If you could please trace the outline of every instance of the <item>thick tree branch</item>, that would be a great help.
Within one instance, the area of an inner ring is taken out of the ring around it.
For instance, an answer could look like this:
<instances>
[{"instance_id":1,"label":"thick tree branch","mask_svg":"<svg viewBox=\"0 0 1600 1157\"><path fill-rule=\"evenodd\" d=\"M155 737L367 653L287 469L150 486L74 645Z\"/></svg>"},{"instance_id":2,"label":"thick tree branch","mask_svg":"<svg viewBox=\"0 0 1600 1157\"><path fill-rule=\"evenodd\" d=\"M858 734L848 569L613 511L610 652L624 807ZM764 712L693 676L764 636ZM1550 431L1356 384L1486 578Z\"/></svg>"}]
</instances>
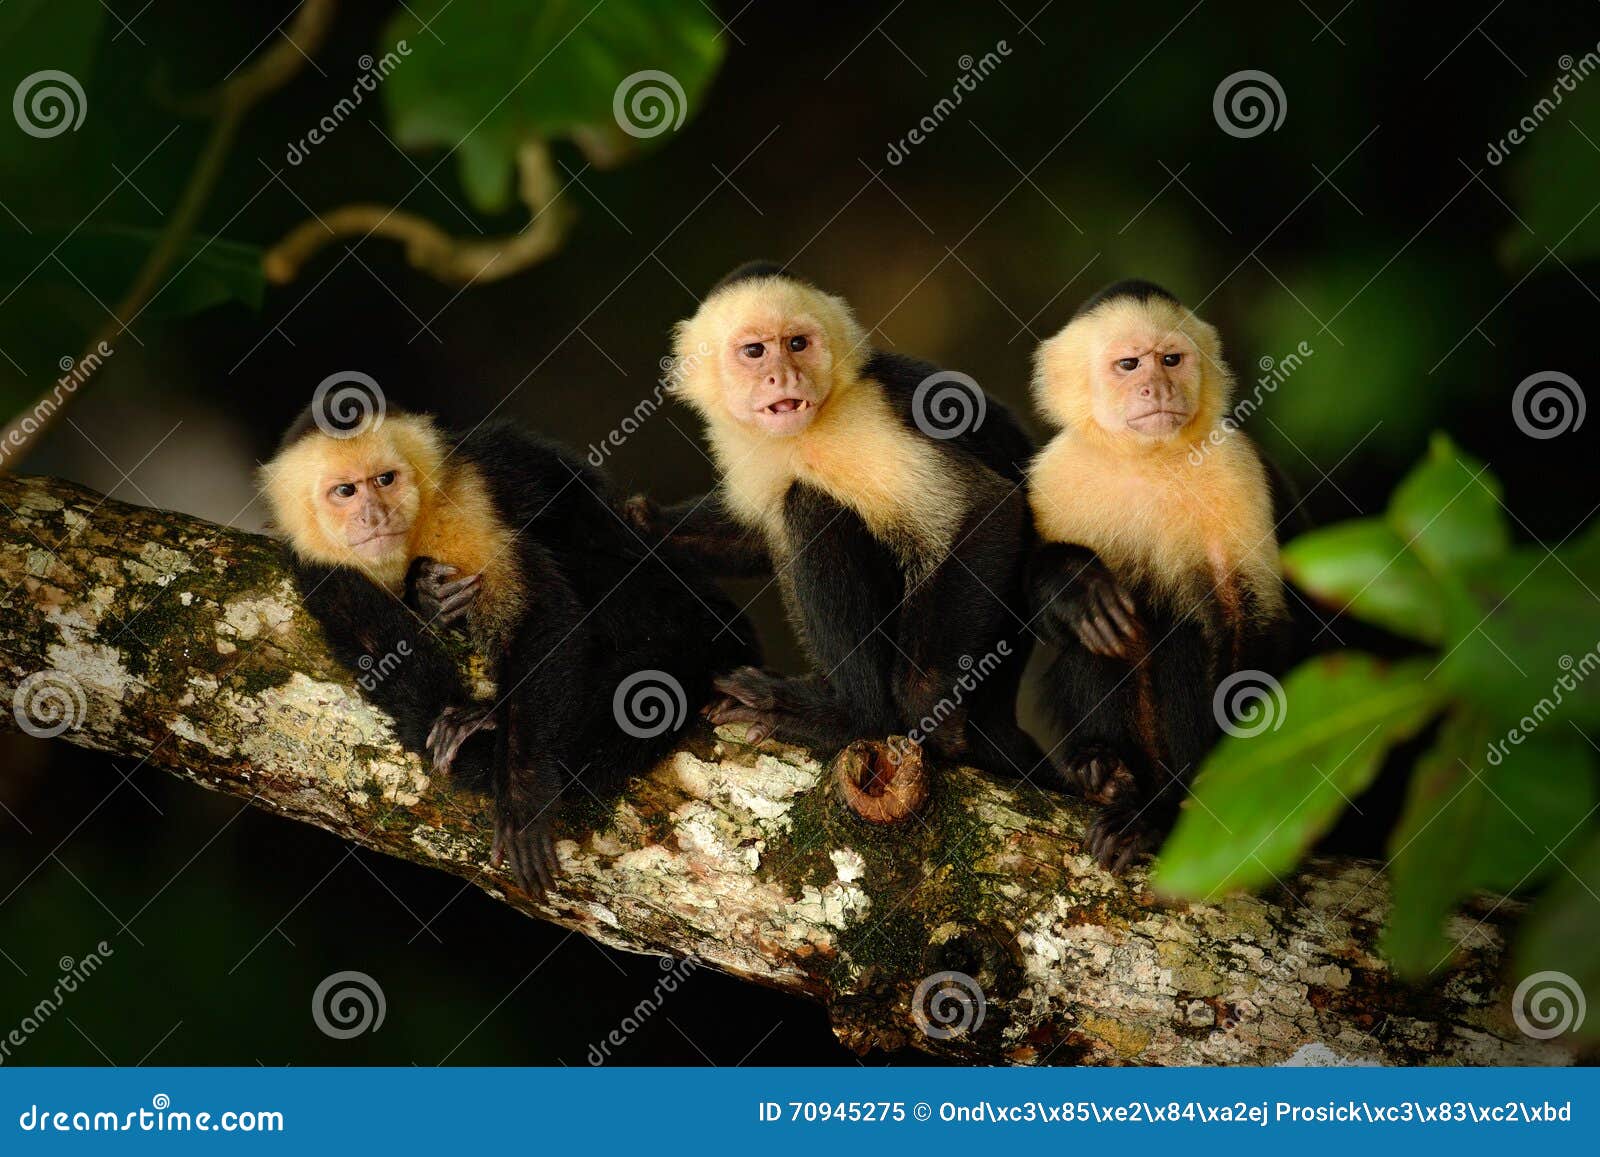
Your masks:
<instances>
[{"instance_id":1,"label":"thick tree branch","mask_svg":"<svg viewBox=\"0 0 1600 1157\"><path fill-rule=\"evenodd\" d=\"M957 1058L1019 1063L1269 1063L1295 1059L1411 1063L1539 1063L1571 1060L1562 1046L1525 1038L1512 1024L1499 971L1510 904L1481 903L1456 919L1459 957L1426 989L1396 983L1374 948L1387 892L1374 864L1319 861L1267 898L1229 897L1208 905L1157 903L1140 873L1119 882L1081 854L1082 815L1063 800L963 770L942 776L928 809L905 826L871 826L847 810L816 762L795 748L743 746L734 731L694 734L673 758L614 803L584 802L560 851L565 873L558 894L538 904L488 866L489 826L484 801L452 790L393 744L389 725L329 656L269 541L181 515L126 506L57 480L0 478L0 692L34 733L71 722L62 739L156 764L196 782L384 852L459 875L521 910L630 951L695 955L728 973L825 1002L841 1039L853 1047L912 1045ZM941 971L971 975L984 999L928 988L914 1009L918 984ZM69 718L49 714L50 691Z\"/></svg>"}]
</instances>

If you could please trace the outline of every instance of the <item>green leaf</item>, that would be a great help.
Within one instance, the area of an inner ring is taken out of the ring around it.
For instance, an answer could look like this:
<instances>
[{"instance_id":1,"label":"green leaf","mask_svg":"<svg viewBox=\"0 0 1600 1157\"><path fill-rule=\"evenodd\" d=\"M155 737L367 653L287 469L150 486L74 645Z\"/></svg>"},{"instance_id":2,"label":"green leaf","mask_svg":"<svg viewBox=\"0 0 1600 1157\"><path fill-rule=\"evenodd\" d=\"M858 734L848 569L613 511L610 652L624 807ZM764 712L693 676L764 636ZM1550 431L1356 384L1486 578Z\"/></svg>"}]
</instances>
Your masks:
<instances>
[{"instance_id":1,"label":"green leaf","mask_svg":"<svg viewBox=\"0 0 1600 1157\"><path fill-rule=\"evenodd\" d=\"M580 137L594 154L619 155L637 145L668 139L708 85L724 53L717 18L700 0L610 0L598 6L584 0L507 0L490 6L423 0L398 13L385 30L384 42L398 62L384 83L384 95L397 140L408 148L441 146L457 150L462 184L475 207L489 213L509 205L517 150L529 138ZM636 80L624 93L640 97L635 136L622 129L612 108L620 86L643 72L662 73L666 78ZM645 92L664 93L664 102L652 102Z\"/></svg>"},{"instance_id":2,"label":"green leaf","mask_svg":"<svg viewBox=\"0 0 1600 1157\"><path fill-rule=\"evenodd\" d=\"M1446 690L1440 681L1427 681L1427 661L1388 664L1364 654L1345 652L1321 657L1298 668L1286 679L1271 729L1249 737L1227 736L1206 761L1194 783L1192 794L1154 872L1154 884L1164 894L1190 898L1205 897L1223 889L1261 887L1291 869L1317 838L1329 829L1349 800L1371 784L1388 749L1419 731L1439 709Z\"/></svg>"},{"instance_id":3,"label":"green leaf","mask_svg":"<svg viewBox=\"0 0 1600 1157\"><path fill-rule=\"evenodd\" d=\"M1600 993L1600 846L1600 828L1590 819L1583 823L1573 817L1578 826L1568 840L1554 849L1560 867L1552 885L1528 916L1522 928L1514 956L1519 987L1527 983L1520 1009L1535 1027L1547 1031L1561 1024L1560 990L1585 994L1585 1000ZM1588 1039L1600 1039L1600 1016L1595 1008L1588 1008L1580 1033ZM1541 990L1546 995L1542 1002L1536 994Z\"/></svg>"},{"instance_id":4,"label":"green leaf","mask_svg":"<svg viewBox=\"0 0 1600 1157\"><path fill-rule=\"evenodd\" d=\"M1500 499L1501 485L1482 463L1459 450L1447 436L1435 433L1427 455L1396 488L1384 518L1349 521L1296 538L1282 553L1286 574L1309 593L1398 634L1431 643L1445 643L1451 616L1468 617L1474 608L1458 575L1461 568L1505 554L1511 540Z\"/></svg>"},{"instance_id":5,"label":"green leaf","mask_svg":"<svg viewBox=\"0 0 1600 1157\"><path fill-rule=\"evenodd\" d=\"M1579 735L1551 733L1513 747L1504 744L1486 716L1463 710L1446 722L1434 747L1420 760L1411 781L1405 811L1390 840L1392 907L1383 947L1402 974L1417 978L1435 969L1452 951L1444 923L1461 899L1480 889L1508 892L1524 890L1554 870L1555 862L1547 853L1595 803L1596 791L1590 747Z\"/></svg>"},{"instance_id":6,"label":"green leaf","mask_svg":"<svg viewBox=\"0 0 1600 1157\"><path fill-rule=\"evenodd\" d=\"M1500 555L1510 547L1510 535L1501 501L1502 487L1484 464L1459 450L1446 435L1434 434L1426 457L1402 482L1392 496L1387 518L1406 543L1437 573Z\"/></svg>"},{"instance_id":7,"label":"green leaf","mask_svg":"<svg viewBox=\"0 0 1600 1157\"><path fill-rule=\"evenodd\" d=\"M143 228L87 225L73 233L45 232L0 237L0 285L8 289L19 284L70 286L95 297L108 308L126 293L157 240L157 231ZM259 308L266 288L261 270L261 250L256 246L213 238L193 237L186 243L163 278L162 284L140 318L184 316L233 299Z\"/></svg>"},{"instance_id":8,"label":"green leaf","mask_svg":"<svg viewBox=\"0 0 1600 1157\"><path fill-rule=\"evenodd\" d=\"M1472 600L1450 610L1447 634L1453 642L1443 662L1442 673L1457 693L1487 708L1493 716L1513 718L1525 732L1570 720L1586 726L1600 725L1600 555L1583 540L1573 549L1551 553L1542 547L1527 547L1467 571L1464 584Z\"/></svg>"},{"instance_id":9,"label":"green leaf","mask_svg":"<svg viewBox=\"0 0 1600 1157\"><path fill-rule=\"evenodd\" d=\"M1384 519L1370 518L1344 522L1297 537L1281 551L1286 575L1297 585L1316 598L1401 635L1432 643L1441 643L1445 634L1444 602L1440 583L1416 554L1406 550L1405 541Z\"/></svg>"}]
</instances>

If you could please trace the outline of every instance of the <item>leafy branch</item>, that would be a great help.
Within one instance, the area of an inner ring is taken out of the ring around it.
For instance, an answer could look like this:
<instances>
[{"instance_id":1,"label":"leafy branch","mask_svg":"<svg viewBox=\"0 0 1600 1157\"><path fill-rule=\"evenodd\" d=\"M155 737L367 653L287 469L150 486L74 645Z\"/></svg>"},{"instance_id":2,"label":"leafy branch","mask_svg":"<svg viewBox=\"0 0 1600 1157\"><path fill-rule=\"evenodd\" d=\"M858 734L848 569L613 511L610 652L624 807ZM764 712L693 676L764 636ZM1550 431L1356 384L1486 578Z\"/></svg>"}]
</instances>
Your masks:
<instances>
[{"instance_id":1,"label":"leafy branch","mask_svg":"<svg viewBox=\"0 0 1600 1157\"><path fill-rule=\"evenodd\" d=\"M1336 524L1295 539L1282 552L1287 575L1311 596L1409 641L1417 655L1396 660L1344 650L1303 664L1284 680L1282 698L1218 745L1196 779L1193 799L1163 852L1154 881L1168 895L1201 899L1232 887L1268 887L1289 872L1374 781L1394 748L1425 734L1429 743L1411 771L1405 809L1389 840L1393 901L1382 945L1402 975L1419 978L1439 972L1469 939L1474 926L1450 923L1460 903L1481 889L1524 894L1545 887L1522 930L1518 948L1523 969L1563 971L1593 992L1600 983L1600 945L1583 932L1600 924L1600 829L1592 731L1600 721L1600 619L1600 531L1593 527L1554 548L1514 545L1500 486L1488 468L1439 435L1424 460L1399 484L1384 515Z\"/></svg>"}]
</instances>

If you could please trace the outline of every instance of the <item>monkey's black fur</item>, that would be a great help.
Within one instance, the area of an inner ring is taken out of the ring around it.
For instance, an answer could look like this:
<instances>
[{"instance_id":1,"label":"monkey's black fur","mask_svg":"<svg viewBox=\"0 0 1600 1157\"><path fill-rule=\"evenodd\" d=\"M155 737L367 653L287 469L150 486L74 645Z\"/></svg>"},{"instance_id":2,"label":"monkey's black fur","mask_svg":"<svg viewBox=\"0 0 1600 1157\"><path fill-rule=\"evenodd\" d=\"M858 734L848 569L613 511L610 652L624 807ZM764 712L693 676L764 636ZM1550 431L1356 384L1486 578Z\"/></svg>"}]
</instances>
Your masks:
<instances>
[{"instance_id":1,"label":"monkey's black fur","mask_svg":"<svg viewBox=\"0 0 1600 1157\"><path fill-rule=\"evenodd\" d=\"M1083 302L1074 313L1075 319L1110 301L1127 297L1141 303L1156 297L1179 305L1179 299L1163 287L1153 282L1142 279L1125 279L1107 285Z\"/></svg>"},{"instance_id":2,"label":"monkey's black fur","mask_svg":"<svg viewBox=\"0 0 1600 1157\"><path fill-rule=\"evenodd\" d=\"M496 800L496 840L525 889L549 887L555 865L552 823L562 798L604 793L664 758L693 712L710 697L714 675L760 659L749 622L699 567L658 557L620 517L606 476L564 449L510 425L492 423L453 443L455 456L478 467L502 522L514 532L527 609L496 661L497 698L493 711L492 789ZM307 607L321 623L338 659L357 673L404 641L409 653L395 670L368 688L368 695L395 719L400 740L413 751L424 752L430 730L446 708L469 709L469 695L446 648L420 617L414 580L408 579L406 605L353 569L296 564ZM455 758L463 778L481 790L489 776L488 736L473 736ZM666 688L662 699L628 707L618 688L643 671L656 673L636 686Z\"/></svg>"},{"instance_id":3,"label":"monkey's black fur","mask_svg":"<svg viewBox=\"0 0 1600 1157\"><path fill-rule=\"evenodd\" d=\"M855 738L915 734L932 754L1013 775L1027 774L1042 757L1038 747L1016 724L1015 700L1032 637L1025 628L1023 565L1035 539L1022 473L1035 446L1008 408L988 397L982 422L956 437L937 440L917 427L912 396L936 366L881 351L870 356L858 388L882 388L907 430L935 447L966 501L947 557L928 557L925 546L881 541L854 510L804 482L793 482L782 501L787 562L777 571L787 608L812 662L813 674L793 679L750 669L719 683L749 708L768 713L771 734L829 757ZM634 503L634 516L666 537L664 542L724 575L773 574L770 546L758 533L733 520L715 494L656 512ZM745 266L722 283L772 272Z\"/></svg>"}]
</instances>

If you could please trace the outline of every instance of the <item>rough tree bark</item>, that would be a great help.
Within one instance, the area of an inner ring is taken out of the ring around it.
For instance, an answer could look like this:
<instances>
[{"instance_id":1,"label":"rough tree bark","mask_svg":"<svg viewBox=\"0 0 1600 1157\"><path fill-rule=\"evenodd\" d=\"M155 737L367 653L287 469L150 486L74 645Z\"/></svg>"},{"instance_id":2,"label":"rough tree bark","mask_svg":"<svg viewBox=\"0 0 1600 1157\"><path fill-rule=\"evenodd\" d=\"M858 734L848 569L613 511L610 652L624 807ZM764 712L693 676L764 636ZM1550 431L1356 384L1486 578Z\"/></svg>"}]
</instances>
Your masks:
<instances>
[{"instance_id":1,"label":"rough tree bark","mask_svg":"<svg viewBox=\"0 0 1600 1157\"><path fill-rule=\"evenodd\" d=\"M65 741L147 761L199 784L389 854L459 875L520 910L632 952L692 955L732 975L823 1001L840 1039L853 1048L912 1046L959 1059L1019 1063L1558 1063L1572 1059L1561 1045L1528 1039L1511 1023L1500 965L1513 904L1481 902L1458 916L1459 958L1427 989L1396 983L1374 948L1387 900L1378 866L1358 861L1315 862L1269 897L1227 897L1210 904L1163 904L1149 893L1142 873L1114 880L1080 852L1084 817L1069 801L962 769L941 777L929 807L910 824L886 829L862 822L829 789L825 769L799 749L741 744L739 729L693 733L673 757L614 802L581 805L559 850L565 877L548 902L536 902L490 866L486 803L435 780L393 741L388 720L363 700L353 679L332 661L268 540L176 514L131 507L56 480L0 477L0 692L8 725L62 726ZM983 996L925 980L946 971L969 975Z\"/></svg>"}]
</instances>

